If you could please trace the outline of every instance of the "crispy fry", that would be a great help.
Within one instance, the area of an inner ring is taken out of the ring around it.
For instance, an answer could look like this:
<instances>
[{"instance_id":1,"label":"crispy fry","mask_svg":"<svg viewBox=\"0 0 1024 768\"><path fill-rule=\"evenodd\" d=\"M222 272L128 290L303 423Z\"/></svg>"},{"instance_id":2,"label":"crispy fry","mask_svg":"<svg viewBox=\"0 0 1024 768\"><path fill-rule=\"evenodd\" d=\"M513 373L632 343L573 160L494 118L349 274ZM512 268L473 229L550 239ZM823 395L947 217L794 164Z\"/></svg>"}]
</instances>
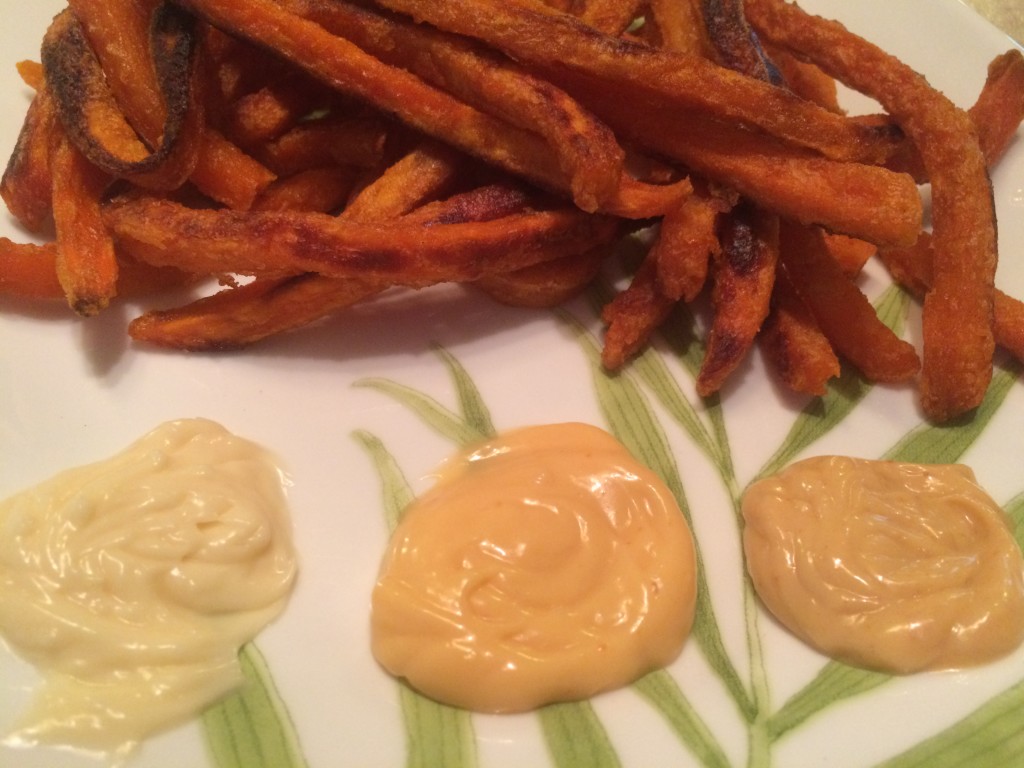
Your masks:
<instances>
[{"instance_id":1,"label":"crispy fry","mask_svg":"<svg viewBox=\"0 0 1024 768\"><path fill-rule=\"evenodd\" d=\"M487 275L476 282L477 286L498 302L512 306L528 308L548 308L557 306L577 295L596 277L609 254L608 244L602 244L590 250L510 272Z\"/></svg>"},{"instance_id":2,"label":"crispy fry","mask_svg":"<svg viewBox=\"0 0 1024 768\"><path fill-rule=\"evenodd\" d=\"M785 271L780 269L776 275L770 310L759 337L759 343L777 377L794 392L820 397L826 393L828 382L840 374L840 364L830 344L812 315L793 287Z\"/></svg>"},{"instance_id":3,"label":"crispy fry","mask_svg":"<svg viewBox=\"0 0 1024 768\"><path fill-rule=\"evenodd\" d=\"M389 134L389 125L381 118L357 117L336 117L329 115L319 119L301 122L275 140L256 150L258 157L277 173L286 175L328 164L348 165L364 168L375 168L382 162Z\"/></svg>"},{"instance_id":4,"label":"crispy fry","mask_svg":"<svg viewBox=\"0 0 1024 768\"><path fill-rule=\"evenodd\" d=\"M1017 130L1024 118L1024 54L1018 49L1011 49L994 59L989 65L986 81L976 102L968 111L978 133L978 141L987 162L990 166L996 163L1013 140Z\"/></svg>"},{"instance_id":5,"label":"crispy fry","mask_svg":"<svg viewBox=\"0 0 1024 768\"><path fill-rule=\"evenodd\" d=\"M560 89L531 75L511 61L451 35L342 3L323 0L288 0L281 4L298 15L315 21L335 34L342 35L386 63L403 67L476 108L497 116L511 124L540 134L553 150L564 173L570 179L574 199L584 210L596 210L613 198L622 174L624 154L611 131ZM617 11L622 12L621 2L616 2Z\"/></svg>"},{"instance_id":6,"label":"crispy fry","mask_svg":"<svg viewBox=\"0 0 1024 768\"><path fill-rule=\"evenodd\" d=\"M922 233L921 239L911 247L900 249L882 249L879 255L896 282L920 299L926 295L932 279L931 275L933 254L932 238L930 233ZM1024 303L996 289L994 299L994 331L996 343L1024 363Z\"/></svg>"},{"instance_id":7,"label":"crispy fry","mask_svg":"<svg viewBox=\"0 0 1024 768\"><path fill-rule=\"evenodd\" d=\"M49 89L44 85L32 99L12 154L9 159L0 184L0 193L10 212L31 232L40 232L52 213L52 190L50 162L50 151L58 125L55 106Z\"/></svg>"},{"instance_id":8,"label":"crispy fry","mask_svg":"<svg viewBox=\"0 0 1024 768\"><path fill-rule=\"evenodd\" d=\"M107 175L88 163L63 134L56 141L51 153L50 166L53 173L53 209L57 247L56 272L70 307L81 316L92 316L104 309L116 294L118 267L112 239L103 223L100 206L101 197L109 181Z\"/></svg>"},{"instance_id":9,"label":"crispy fry","mask_svg":"<svg viewBox=\"0 0 1024 768\"><path fill-rule=\"evenodd\" d=\"M387 285L386 281L354 279L344 280L327 280L311 273L286 278L257 280L245 285L219 292L177 309L150 312L130 322L129 331L131 338L160 346L186 350L202 351L237 349L259 341L271 335L303 326L378 293Z\"/></svg>"},{"instance_id":10,"label":"crispy fry","mask_svg":"<svg viewBox=\"0 0 1024 768\"><path fill-rule=\"evenodd\" d=\"M104 9L126 11L109 17L97 9L94 0L74 0L71 10L58 15L45 36L42 48L42 63L57 104L61 120L74 144L91 162L113 176L131 179L136 184L159 190L176 189L190 174L197 160L201 114L193 94L194 52L191 17L169 6L162 6L152 16L152 45L147 22L145 43L137 53L143 60L135 64L153 75L153 95L160 105L159 116L146 111L147 121L137 117L133 126L119 105L95 50L110 58L108 39L112 34L125 50L124 41L132 30L115 30L100 24L100 19L111 24L125 21L130 16L137 26L148 21L134 4L129 8L103 3Z\"/></svg>"},{"instance_id":11,"label":"crispy fry","mask_svg":"<svg viewBox=\"0 0 1024 768\"><path fill-rule=\"evenodd\" d=\"M880 161L894 150L891 137L814 105L785 91L715 65L709 61L605 35L572 17L527 0L447 0L443 4L430 0L379 0L379 4L428 22L440 28L486 41L518 60L528 63L574 95L577 82L599 83L608 101L639 94L673 116L696 109L764 130L797 145L814 149L836 160ZM574 73L571 85L563 76Z\"/></svg>"},{"instance_id":12,"label":"crispy fry","mask_svg":"<svg viewBox=\"0 0 1024 768\"><path fill-rule=\"evenodd\" d=\"M653 22L657 27L662 48L684 54L700 57L706 57L710 51L710 45L707 38L700 8L700 0L650 0L650 9L653 16Z\"/></svg>"},{"instance_id":13,"label":"crispy fry","mask_svg":"<svg viewBox=\"0 0 1024 768\"><path fill-rule=\"evenodd\" d=\"M798 7L773 0L752 0L747 7L752 21L760 33L813 61L842 82L876 99L915 143L931 182L935 256L932 285L923 305L923 362L920 386L923 409L929 418L942 423L976 407L983 399L992 375L993 335L993 287L996 262L995 219L991 191L983 157L969 117L927 84L921 75L866 41L847 32L840 24L804 14Z\"/></svg>"},{"instance_id":14,"label":"crispy fry","mask_svg":"<svg viewBox=\"0 0 1024 768\"><path fill-rule=\"evenodd\" d=\"M731 187L770 211L809 224L816 224L876 243L908 244L915 239L921 227L923 208L917 187L912 177L877 167L853 163L840 163L777 144L769 139L726 124L711 123L690 117L667 116L654 110L646 110L624 97L614 101L602 101L596 111L623 135L653 151L677 159L702 176Z\"/></svg>"},{"instance_id":15,"label":"crispy fry","mask_svg":"<svg viewBox=\"0 0 1024 768\"><path fill-rule=\"evenodd\" d=\"M445 281L469 281L493 271L510 271L586 249L607 240L617 225L616 220L567 209L522 213L489 222L428 226L398 222L386 226L356 223L323 214L292 212L249 212L194 210L169 201L140 199L109 206L105 218L120 243L134 258L159 266L174 266L202 274L232 273L277 276L313 271L330 277L388 279L401 285L422 286ZM252 242L262 242L266 247L253 250Z\"/></svg>"},{"instance_id":16,"label":"crispy fry","mask_svg":"<svg viewBox=\"0 0 1024 768\"><path fill-rule=\"evenodd\" d=\"M715 262L713 291L714 315L707 338L705 354L697 379L697 392L704 398L718 391L746 356L767 314L779 255L779 218L747 204L741 204L724 216L720 253Z\"/></svg>"},{"instance_id":17,"label":"crispy fry","mask_svg":"<svg viewBox=\"0 0 1024 768\"><path fill-rule=\"evenodd\" d=\"M730 208L736 202L721 195L710 193L695 194L663 217L657 239L652 247L652 256L657 266L657 277L660 290L667 297L688 302L695 300L704 285L707 276L709 259L720 251L716 227L719 216Z\"/></svg>"},{"instance_id":18,"label":"crispy fry","mask_svg":"<svg viewBox=\"0 0 1024 768\"><path fill-rule=\"evenodd\" d=\"M829 257L821 231L784 221L780 230L780 257L787 276L835 350L856 366L868 380L878 382L897 382L909 380L918 372L920 364L913 346L898 337L879 320L871 304L861 291L844 276L838 265Z\"/></svg>"},{"instance_id":19,"label":"crispy fry","mask_svg":"<svg viewBox=\"0 0 1024 768\"><path fill-rule=\"evenodd\" d=\"M19 297L54 299L64 297L64 292L56 273L57 245L51 242L41 245L30 243L16 243L5 237L0 237L0 294Z\"/></svg>"},{"instance_id":20,"label":"crispy fry","mask_svg":"<svg viewBox=\"0 0 1024 768\"><path fill-rule=\"evenodd\" d=\"M649 253L634 274L629 286L617 294L602 310L602 319L606 326L601 358L603 366L609 370L617 370L642 349L656 330L669 316L676 302L662 293L658 284L656 263Z\"/></svg>"},{"instance_id":21,"label":"crispy fry","mask_svg":"<svg viewBox=\"0 0 1024 768\"><path fill-rule=\"evenodd\" d=\"M301 171L291 176L278 180L265 189L251 206L253 210L302 210L326 213L342 210L355 184L355 172L350 168L335 165Z\"/></svg>"}]
</instances>

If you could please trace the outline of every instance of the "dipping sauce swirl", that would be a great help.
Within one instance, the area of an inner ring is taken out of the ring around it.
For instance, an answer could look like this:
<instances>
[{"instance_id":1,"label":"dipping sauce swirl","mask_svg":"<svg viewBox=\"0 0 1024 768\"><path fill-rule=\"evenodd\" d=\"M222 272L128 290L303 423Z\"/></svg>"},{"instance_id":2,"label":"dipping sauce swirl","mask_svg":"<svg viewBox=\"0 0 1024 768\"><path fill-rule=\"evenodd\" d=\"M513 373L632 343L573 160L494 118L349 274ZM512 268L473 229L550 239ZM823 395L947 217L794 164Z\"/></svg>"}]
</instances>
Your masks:
<instances>
[{"instance_id":1,"label":"dipping sauce swirl","mask_svg":"<svg viewBox=\"0 0 1024 768\"><path fill-rule=\"evenodd\" d=\"M825 654L855 665L893 673L966 667L993 660L1017 648L1024 639L1024 560L1002 509L979 486L972 471L964 465L924 465L829 456L807 459L750 486L743 500L744 546L749 573L764 604L788 629Z\"/></svg>"},{"instance_id":2,"label":"dipping sauce swirl","mask_svg":"<svg viewBox=\"0 0 1024 768\"><path fill-rule=\"evenodd\" d=\"M7 742L14 744L48 743L107 753L126 753L147 735L191 717L243 682L237 650L283 610L296 574L296 562L281 470L269 452L206 419L189 419L164 423L110 459L62 472L51 479L0 503L0 630L16 652L43 672L44 682Z\"/></svg>"},{"instance_id":3,"label":"dipping sauce swirl","mask_svg":"<svg viewBox=\"0 0 1024 768\"><path fill-rule=\"evenodd\" d=\"M676 659L692 624L696 591L694 549L689 529L670 491L650 470L636 462L618 441L597 427L572 423L531 427L509 432L459 454L438 468L436 484L407 509L390 542L372 598L372 649L380 664L428 696L459 707L486 712L521 712L552 702L579 699L626 684Z\"/></svg>"}]
</instances>

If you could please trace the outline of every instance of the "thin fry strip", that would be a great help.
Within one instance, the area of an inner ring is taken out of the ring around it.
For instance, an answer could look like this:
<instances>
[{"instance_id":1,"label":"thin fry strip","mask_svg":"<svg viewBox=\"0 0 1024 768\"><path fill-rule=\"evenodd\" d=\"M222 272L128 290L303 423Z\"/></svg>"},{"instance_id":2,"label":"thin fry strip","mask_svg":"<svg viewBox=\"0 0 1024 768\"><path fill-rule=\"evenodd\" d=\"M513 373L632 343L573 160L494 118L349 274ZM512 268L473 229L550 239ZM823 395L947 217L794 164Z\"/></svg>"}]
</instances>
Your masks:
<instances>
[{"instance_id":1,"label":"thin fry strip","mask_svg":"<svg viewBox=\"0 0 1024 768\"><path fill-rule=\"evenodd\" d=\"M570 184L548 146L536 135L480 112L401 69L384 64L344 39L265 0L181 0L182 4L218 27L274 49L294 63L344 93L366 100L427 134L449 142L469 153L550 189L569 191ZM607 207L610 211L618 208L613 200Z\"/></svg>"},{"instance_id":2,"label":"thin fry strip","mask_svg":"<svg viewBox=\"0 0 1024 768\"><path fill-rule=\"evenodd\" d=\"M77 12L66 11L56 18L45 36L42 48L42 59L47 79L53 89L63 124L77 147L93 163L112 175L130 179L135 183L158 190L175 189L189 176L196 162L201 115L192 91L194 76L194 41L191 17L172 6L162 6L152 17L152 42L147 29L145 71L153 73L154 88L161 103L163 120L155 125L143 125L145 144L139 139L118 104ZM84 11L92 9L88 0L73 0Z\"/></svg>"},{"instance_id":3,"label":"thin fry strip","mask_svg":"<svg viewBox=\"0 0 1024 768\"><path fill-rule=\"evenodd\" d=\"M469 281L493 271L509 271L586 249L609 238L617 226L616 220L567 209L518 214L485 223L466 223L426 227L401 221L384 225L358 223L316 213L194 210L169 201L140 199L109 206L105 219L122 246L135 258L159 266L168 265L202 274L226 273L276 275L314 271L329 277L387 279L401 285L422 286L444 281ZM252 249L253 237L268 245L262 249Z\"/></svg>"},{"instance_id":4,"label":"thin fry strip","mask_svg":"<svg viewBox=\"0 0 1024 768\"><path fill-rule=\"evenodd\" d=\"M621 135L657 153L672 157L702 176L732 188L769 210L807 224L816 224L879 244L910 244L916 237L922 225L923 208L917 185L910 176L874 166L837 162L778 144L767 138L729 125L643 109L627 96L611 101L596 95L594 101L580 97Z\"/></svg>"},{"instance_id":5,"label":"thin fry strip","mask_svg":"<svg viewBox=\"0 0 1024 768\"><path fill-rule=\"evenodd\" d=\"M606 326L601 356L603 366L609 370L617 370L646 345L653 334L669 316L676 302L662 293L658 284L656 263L649 253L634 274L629 285L603 307L602 319Z\"/></svg>"},{"instance_id":6,"label":"thin fry strip","mask_svg":"<svg viewBox=\"0 0 1024 768\"><path fill-rule=\"evenodd\" d=\"M40 245L29 243L16 243L5 237L0 237L0 295L50 299L64 298L64 291L58 279L56 270L57 250L56 243L51 242Z\"/></svg>"},{"instance_id":7,"label":"thin fry strip","mask_svg":"<svg viewBox=\"0 0 1024 768\"><path fill-rule=\"evenodd\" d=\"M805 14L798 7L773 0L750 0L747 10L758 32L808 58L845 84L876 99L915 143L931 181L935 256L932 286L923 303L923 361L920 384L922 405L927 416L937 422L947 421L976 407L982 401L991 379L993 347L993 288L997 257L994 207L984 159L969 116L932 88L921 75L868 42L849 33L841 24Z\"/></svg>"},{"instance_id":8,"label":"thin fry strip","mask_svg":"<svg viewBox=\"0 0 1024 768\"><path fill-rule=\"evenodd\" d=\"M645 95L662 108L676 112L696 109L715 116L736 120L838 160L880 161L889 155L893 148L889 137L803 100L786 91L735 73L704 59L660 49L603 34L570 15L560 13L528 0L399 0L378 0L378 4L430 23L442 29L483 40L518 60L527 62L575 95L574 89L562 82L562 75L570 72L601 84L610 100L631 92Z\"/></svg>"},{"instance_id":9,"label":"thin fry strip","mask_svg":"<svg viewBox=\"0 0 1024 768\"><path fill-rule=\"evenodd\" d=\"M698 394L706 398L720 389L728 377L745 358L767 314L779 255L779 217L742 202L723 218L723 230L720 236L721 250L715 264L712 297L715 313L707 336L705 354L696 382Z\"/></svg>"},{"instance_id":10,"label":"thin fry strip","mask_svg":"<svg viewBox=\"0 0 1024 768\"><path fill-rule=\"evenodd\" d=\"M107 176L90 164L62 134L51 151L50 166L53 173L53 211L58 251L56 265L56 271L69 305L79 315L92 316L104 309L116 294L118 267L112 240L103 223L100 204L101 197L109 180Z\"/></svg>"},{"instance_id":11,"label":"thin fry strip","mask_svg":"<svg viewBox=\"0 0 1024 768\"><path fill-rule=\"evenodd\" d=\"M101 60L106 79L116 96L118 104L140 135L153 145L161 141L167 116L155 70L149 63L149 18L147 12L155 6L154 0L74 0L74 13L82 22L96 54ZM209 126L203 127L203 111L199 102L193 101L186 115L188 126L182 128L183 136L191 137L195 131L196 151L190 179L202 191L217 201L243 211L274 178L274 174L225 138L222 133ZM192 142L181 140L183 157L188 157L186 149ZM194 84L192 89L193 95L199 88Z\"/></svg>"},{"instance_id":12,"label":"thin fry strip","mask_svg":"<svg viewBox=\"0 0 1024 768\"><path fill-rule=\"evenodd\" d=\"M717 194L695 193L676 208L668 212L661 221L658 237L652 247L652 255L657 267L657 278L662 293L669 298L691 302L697 297L704 285L708 272L709 259L720 251L717 233L717 223L719 216L730 208L735 202Z\"/></svg>"},{"instance_id":13,"label":"thin fry strip","mask_svg":"<svg viewBox=\"0 0 1024 768\"><path fill-rule=\"evenodd\" d=\"M658 30L661 47L668 50L699 57L706 57L710 50L706 36L700 6L700 0L650 0L649 4L654 23Z\"/></svg>"},{"instance_id":14,"label":"thin fry strip","mask_svg":"<svg viewBox=\"0 0 1024 768\"><path fill-rule=\"evenodd\" d=\"M0 181L0 193L10 212L31 232L40 232L52 213L52 176L49 157L58 123L52 95L44 83L31 102L13 151Z\"/></svg>"},{"instance_id":15,"label":"thin fry strip","mask_svg":"<svg viewBox=\"0 0 1024 768\"><path fill-rule=\"evenodd\" d=\"M172 310L150 312L132 321L128 333L137 340L179 349L202 350L234 349L249 345L275 334L300 328L374 296L390 286L390 281L359 278L334 279L308 272L302 275L277 279L259 278L248 284L227 290ZM506 187L481 189L418 209L406 218L407 222L421 225L497 219L522 210L527 200L517 191ZM386 220L396 211L394 196L373 194L363 206L361 216ZM388 186L400 184L404 177L394 173L384 183ZM415 167L403 166L405 172L415 172ZM374 212L369 200L380 207Z\"/></svg>"},{"instance_id":16,"label":"thin fry strip","mask_svg":"<svg viewBox=\"0 0 1024 768\"><path fill-rule=\"evenodd\" d=\"M930 285L933 254L931 233L923 233L916 245L902 249L882 249L878 254L890 273L897 282L919 299L925 296ZM997 288L994 299L994 331L996 343L1024 363L1024 303L1006 294Z\"/></svg>"},{"instance_id":17,"label":"thin fry strip","mask_svg":"<svg viewBox=\"0 0 1024 768\"><path fill-rule=\"evenodd\" d=\"M320 0L288 0L280 4L298 15L316 22L335 34L342 36L387 63L403 67L467 103L519 127L540 134L555 152L562 169L571 180L573 197L584 210L595 210L613 198L622 173L624 154L611 131L562 90L530 74L508 59L455 36L421 25L415 25L345 3Z\"/></svg>"},{"instance_id":18,"label":"thin fry strip","mask_svg":"<svg viewBox=\"0 0 1024 768\"><path fill-rule=\"evenodd\" d=\"M789 279L835 350L857 367L868 380L878 382L897 382L909 380L919 371L919 361L913 346L898 337L879 319L867 298L842 272L839 267L828 255L821 231L783 220L780 230L780 258Z\"/></svg>"},{"instance_id":19,"label":"thin fry strip","mask_svg":"<svg viewBox=\"0 0 1024 768\"><path fill-rule=\"evenodd\" d=\"M828 340L822 332L813 316L793 287L785 270L778 270L771 300L771 309L758 338L759 344L778 378L794 392L820 397L827 392L827 383L841 373L840 364Z\"/></svg>"},{"instance_id":20,"label":"thin fry strip","mask_svg":"<svg viewBox=\"0 0 1024 768\"><path fill-rule=\"evenodd\" d=\"M342 210L355 184L355 174L352 169L339 166L325 166L306 170L276 181L263 191L251 207L255 210L303 210L327 213Z\"/></svg>"}]
</instances>

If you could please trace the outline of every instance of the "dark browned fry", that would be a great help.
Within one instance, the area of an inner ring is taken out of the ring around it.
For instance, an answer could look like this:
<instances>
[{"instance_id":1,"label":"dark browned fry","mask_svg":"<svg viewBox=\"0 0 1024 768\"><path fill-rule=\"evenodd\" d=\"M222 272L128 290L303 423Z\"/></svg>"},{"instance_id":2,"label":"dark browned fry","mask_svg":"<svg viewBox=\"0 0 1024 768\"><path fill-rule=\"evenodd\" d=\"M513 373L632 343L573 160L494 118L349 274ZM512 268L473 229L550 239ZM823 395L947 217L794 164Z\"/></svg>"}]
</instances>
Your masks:
<instances>
[{"instance_id":1,"label":"dark browned fry","mask_svg":"<svg viewBox=\"0 0 1024 768\"><path fill-rule=\"evenodd\" d=\"M429 22L443 29L483 40L521 61L527 62L576 96L575 84L581 79L601 84L608 100L639 94L672 113L696 110L757 128L799 146L810 148L836 160L881 161L893 151L893 136L855 123L803 100L786 91L728 70L705 59L660 49L603 34L570 16L519 0L447 0L442 4L429 0L377 0L379 4ZM562 75L573 74L571 88Z\"/></svg>"},{"instance_id":2,"label":"dark browned fry","mask_svg":"<svg viewBox=\"0 0 1024 768\"><path fill-rule=\"evenodd\" d=\"M152 45L148 47L152 57L146 66L154 71L164 116L162 123L144 142L129 123L108 84L108 80L77 16L69 10L57 15L44 38L41 53L47 83L52 90L58 113L70 140L91 163L112 176L129 179L139 185L160 190L176 189L191 174L197 159L199 116L192 94L194 49L191 17L170 6L163 6L153 16Z\"/></svg>"},{"instance_id":3,"label":"dark browned fry","mask_svg":"<svg viewBox=\"0 0 1024 768\"><path fill-rule=\"evenodd\" d=\"M317 213L195 210L166 200L136 199L109 206L105 216L120 245L133 257L156 266L174 266L201 274L257 274L273 277L314 271L329 277L383 279L407 286L424 286L446 281L470 281L494 271L506 272L581 251L608 240L618 226L616 220L567 209L520 213L489 222L428 226L399 222L383 225L358 223Z\"/></svg>"},{"instance_id":4,"label":"dark browned fry","mask_svg":"<svg viewBox=\"0 0 1024 768\"><path fill-rule=\"evenodd\" d=\"M779 256L779 218L742 202L722 218L720 234L721 250L714 264L712 297L714 313L705 348L705 354L697 379L697 391L703 398L717 392L746 356L767 314Z\"/></svg>"},{"instance_id":5,"label":"dark browned fry","mask_svg":"<svg viewBox=\"0 0 1024 768\"><path fill-rule=\"evenodd\" d=\"M662 219L657 239L652 247L652 256L657 266L657 277L661 292L667 297L688 302L695 299L703 287L707 276L709 259L719 251L717 225L718 217L736 202L726 196L701 191L692 195L679 206L666 214Z\"/></svg>"}]
</instances>

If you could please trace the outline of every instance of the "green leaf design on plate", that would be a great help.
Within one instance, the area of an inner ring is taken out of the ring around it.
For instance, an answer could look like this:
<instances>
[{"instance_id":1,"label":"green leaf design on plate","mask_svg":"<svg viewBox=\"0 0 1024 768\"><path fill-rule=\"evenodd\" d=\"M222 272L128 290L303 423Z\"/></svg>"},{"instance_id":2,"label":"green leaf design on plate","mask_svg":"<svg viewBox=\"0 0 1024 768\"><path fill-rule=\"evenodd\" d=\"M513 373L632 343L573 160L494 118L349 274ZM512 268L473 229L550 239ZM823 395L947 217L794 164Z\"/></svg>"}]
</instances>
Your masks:
<instances>
[{"instance_id":1,"label":"green leaf design on plate","mask_svg":"<svg viewBox=\"0 0 1024 768\"><path fill-rule=\"evenodd\" d=\"M883 456L888 460L923 463L956 463L979 436L1002 404L1019 372L1019 366L1013 365L1007 369L997 371L984 401L972 418L950 425L922 425L910 432ZM810 683L788 700L769 722L770 732L773 738L777 738L819 712L839 701L863 693L892 679L890 675L852 667L837 661L829 661Z\"/></svg>"},{"instance_id":2,"label":"green leaf design on plate","mask_svg":"<svg viewBox=\"0 0 1024 768\"><path fill-rule=\"evenodd\" d=\"M456 768L472 768L477 765L476 741L470 713L441 704L421 695L401 682L399 688L400 702L406 734L407 768L429 768L440 765ZM382 499L389 532L396 527L403 512L414 497L412 490L394 458L379 438L364 430L357 430L352 435L367 452L374 464L382 483Z\"/></svg>"},{"instance_id":3,"label":"green leaf design on plate","mask_svg":"<svg viewBox=\"0 0 1024 768\"><path fill-rule=\"evenodd\" d=\"M1024 493L1021 493L1009 501L1004 507L1004 509L1009 517L1013 532L1018 543L1024 550Z\"/></svg>"},{"instance_id":4,"label":"green leaf design on plate","mask_svg":"<svg viewBox=\"0 0 1024 768\"><path fill-rule=\"evenodd\" d=\"M689 701L674 678L663 669L646 675L634 684L635 690L651 703L667 720L670 726L683 742L689 746L700 763L708 768L729 768L730 762L710 730Z\"/></svg>"},{"instance_id":5,"label":"green leaf design on plate","mask_svg":"<svg viewBox=\"0 0 1024 768\"><path fill-rule=\"evenodd\" d=\"M538 710L541 726L549 752L555 765L561 768L618 768L621 764L604 728L588 701L548 705Z\"/></svg>"},{"instance_id":6,"label":"green leaf design on plate","mask_svg":"<svg viewBox=\"0 0 1024 768\"><path fill-rule=\"evenodd\" d=\"M975 412L955 422L944 425L923 425L909 433L884 455L885 459L922 463L956 463L990 422L1019 376L1021 366L1015 363L1002 369L998 369L992 379L987 395Z\"/></svg>"},{"instance_id":7,"label":"green leaf design on plate","mask_svg":"<svg viewBox=\"0 0 1024 768\"><path fill-rule=\"evenodd\" d=\"M967 717L936 736L922 742L911 749L881 764L878 768L972 768L976 766L1020 766L1024 748L1024 723L1021 718L1021 712L1024 707L1024 680L987 702Z\"/></svg>"},{"instance_id":8,"label":"green leaf design on plate","mask_svg":"<svg viewBox=\"0 0 1024 768\"><path fill-rule=\"evenodd\" d=\"M640 461L658 474L672 492L692 529L692 522L686 496L676 463L665 434L631 373L626 370L610 376L601 367L600 354L595 341L578 322L566 315L564 319L574 331L592 367L592 376L599 404L612 434ZM693 635L709 663L726 686L744 716L753 719L755 707L724 646L710 596L699 542L695 542L697 561L697 603L693 629ZM696 751L704 751L704 745L697 745Z\"/></svg>"},{"instance_id":9,"label":"green leaf design on plate","mask_svg":"<svg viewBox=\"0 0 1024 768\"><path fill-rule=\"evenodd\" d=\"M833 704L865 692L891 680L891 675L857 668L835 661L829 661L809 684L791 697L768 721L767 728L770 739L775 740Z\"/></svg>"},{"instance_id":10,"label":"green leaf design on plate","mask_svg":"<svg viewBox=\"0 0 1024 768\"><path fill-rule=\"evenodd\" d=\"M202 718L207 744L218 768L304 768L307 764L300 748L299 741L289 714L274 685L265 661L255 646L250 643L242 648L239 659L246 682L242 689L205 711Z\"/></svg>"}]
</instances>

